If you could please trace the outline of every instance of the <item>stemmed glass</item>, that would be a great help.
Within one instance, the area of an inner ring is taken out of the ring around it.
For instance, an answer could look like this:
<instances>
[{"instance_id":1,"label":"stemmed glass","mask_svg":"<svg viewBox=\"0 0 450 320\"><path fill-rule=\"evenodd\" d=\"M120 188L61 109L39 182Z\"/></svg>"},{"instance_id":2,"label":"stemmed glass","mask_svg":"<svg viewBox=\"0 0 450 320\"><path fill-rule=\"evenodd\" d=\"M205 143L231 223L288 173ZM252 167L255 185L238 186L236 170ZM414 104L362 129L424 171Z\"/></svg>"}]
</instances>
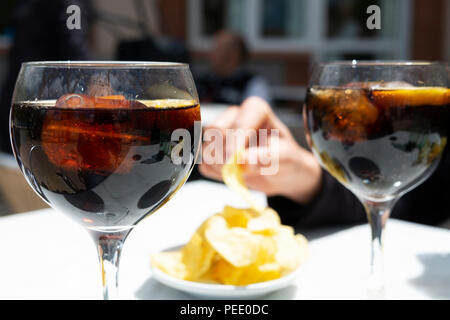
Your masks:
<instances>
[{"instance_id":1,"label":"stemmed glass","mask_svg":"<svg viewBox=\"0 0 450 320\"><path fill-rule=\"evenodd\" d=\"M322 166L333 176L359 198L366 210L372 236L371 272L368 283L368 289L378 292L383 288L382 235L385 224L394 205L401 196L426 180L436 167L447 142L450 96L448 77L445 65L428 62L353 62L338 62L321 65L314 70L307 95L304 117L308 143Z\"/></svg>"},{"instance_id":2,"label":"stemmed glass","mask_svg":"<svg viewBox=\"0 0 450 320\"><path fill-rule=\"evenodd\" d=\"M97 244L102 275L104 299L118 298L118 272L121 250L126 237L139 221L165 204L186 181L194 165L201 136L200 108L194 82L188 65L175 63L130 62L32 62L23 64L14 91L10 120L12 146L16 159L23 174L36 193L53 208L68 215L86 228Z\"/></svg>"}]
</instances>

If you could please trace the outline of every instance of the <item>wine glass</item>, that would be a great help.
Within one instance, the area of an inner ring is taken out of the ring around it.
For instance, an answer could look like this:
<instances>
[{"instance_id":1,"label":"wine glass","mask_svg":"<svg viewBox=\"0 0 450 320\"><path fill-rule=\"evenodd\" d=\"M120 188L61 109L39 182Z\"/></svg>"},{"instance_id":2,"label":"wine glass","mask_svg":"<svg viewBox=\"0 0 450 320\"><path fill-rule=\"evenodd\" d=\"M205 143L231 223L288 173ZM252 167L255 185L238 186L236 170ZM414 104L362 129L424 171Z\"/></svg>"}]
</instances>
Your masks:
<instances>
[{"instance_id":1,"label":"wine glass","mask_svg":"<svg viewBox=\"0 0 450 320\"><path fill-rule=\"evenodd\" d=\"M197 157L201 135L200 108L194 82L188 65L176 63L136 62L32 62L23 64L18 76L13 96L10 119L11 141L15 157L23 174L36 193L53 208L68 215L86 228L97 244L102 275L104 299L118 299L118 272L121 250L126 237L139 221L165 204L186 181Z\"/></svg>"},{"instance_id":2,"label":"wine glass","mask_svg":"<svg viewBox=\"0 0 450 320\"><path fill-rule=\"evenodd\" d=\"M447 141L450 96L448 86L448 74L444 65L438 63L424 62L354 62L338 62L320 65L314 72L308 89L304 113L304 118L308 142L314 154L324 168L355 195L362 203L366 211L372 234L371 272L368 281L368 291L381 293L383 288L382 235L385 224L394 205L401 196L426 180L437 166Z\"/></svg>"}]
</instances>

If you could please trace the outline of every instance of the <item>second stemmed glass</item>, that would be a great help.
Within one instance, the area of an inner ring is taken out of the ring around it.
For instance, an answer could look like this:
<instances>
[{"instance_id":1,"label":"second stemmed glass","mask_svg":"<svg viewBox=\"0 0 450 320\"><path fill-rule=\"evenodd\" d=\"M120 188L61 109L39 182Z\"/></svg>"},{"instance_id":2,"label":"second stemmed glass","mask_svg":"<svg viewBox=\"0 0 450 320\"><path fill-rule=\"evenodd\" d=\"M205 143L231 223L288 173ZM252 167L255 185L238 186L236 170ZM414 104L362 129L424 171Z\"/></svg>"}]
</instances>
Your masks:
<instances>
[{"instance_id":1,"label":"second stemmed glass","mask_svg":"<svg viewBox=\"0 0 450 320\"><path fill-rule=\"evenodd\" d=\"M372 244L371 274L367 288L378 293L383 288L382 235L385 224L394 205L401 196L417 186L428 178L436 167L447 142L450 99L450 91L448 87L448 74L444 65L438 63L422 62L361 62L354 61L330 63L319 66L313 74L307 96L304 114L307 139L315 155L325 169L358 197L365 207L372 234Z\"/></svg>"}]
</instances>

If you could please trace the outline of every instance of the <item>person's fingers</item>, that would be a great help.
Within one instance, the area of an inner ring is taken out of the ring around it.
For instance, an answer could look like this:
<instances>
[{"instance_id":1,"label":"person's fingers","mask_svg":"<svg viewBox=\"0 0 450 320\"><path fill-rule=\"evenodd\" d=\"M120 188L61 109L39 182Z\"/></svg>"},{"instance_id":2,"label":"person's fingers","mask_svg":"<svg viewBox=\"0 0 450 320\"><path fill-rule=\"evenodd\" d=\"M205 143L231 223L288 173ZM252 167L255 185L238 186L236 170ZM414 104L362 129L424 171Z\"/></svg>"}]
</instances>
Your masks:
<instances>
[{"instance_id":1,"label":"person's fingers","mask_svg":"<svg viewBox=\"0 0 450 320\"><path fill-rule=\"evenodd\" d=\"M256 130L261 129L279 129L283 131L288 130L287 128L275 114L269 105L265 100L258 97L250 97L245 100L242 104L240 108L239 113L232 125L233 128L252 129Z\"/></svg>"},{"instance_id":2,"label":"person's fingers","mask_svg":"<svg viewBox=\"0 0 450 320\"><path fill-rule=\"evenodd\" d=\"M250 98L245 100L240 107L229 108L226 113L221 116L219 120L215 125L218 127L223 129L223 133L226 138L224 141L224 155L227 160L230 157L238 151L247 148L250 141L258 142L257 134L261 124L267 123L266 119L271 111L267 103L263 100L259 98Z\"/></svg>"},{"instance_id":3,"label":"person's fingers","mask_svg":"<svg viewBox=\"0 0 450 320\"><path fill-rule=\"evenodd\" d=\"M250 129L254 129L265 128L265 125L269 120L272 116L272 111L270 107L265 100L257 97L250 97L245 100L241 105L239 112L239 116L235 120L232 125L233 128Z\"/></svg>"},{"instance_id":4,"label":"person's fingers","mask_svg":"<svg viewBox=\"0 0 450 320\"><path fill-rule=\"evenodd\" d=\"M204 141L202 146L204 151L209 149L210 144L212 143L216 144L221 143L223 147L223 155L216 155L216 159L220 158L222 163L226 160L227 156L226 155L227 150L225 150L226 146L226 130L230 128L234 122L239 113L239 107L235 106L230 106L218 117L208 126L204 130ZM221 168L211 168L212 170L217 171ZM216 141L217 137L221 137L221 141ZM210 134L215 139L209 139ZM213 167L213 163L209 162ZM208 158L208 155L203 154ZM219 148L215 151L218 152Z\"/></svg>"},{"instance_id":5,"label":"person's fingers","mask_svg":"<svg viewBox=\"0 0 450 320\"><path fill-rule=\"evenodd\" d=\"M253 148L247 149L245 154L245 158L247 162L244 167L243 177L246 187L252 190L255 190L266 193L268 195L273 195L276 186L274 184L276 180L272 175L263 175L262 173L266 165L261 163L260 161L254 162L253 157L265 156L268 151L264 146L259 148Z\"/></svg>"},{"instance_id":6,"label":"person's fingers","mask_svg":"<svg viewBox=\"0 0 450 320\"><path fill-rule=\"evenodd\" d=\"M243 155L244 171L245 175L250 176L262 175L262 169L269 167L276 162L279 163L279 150L275 150L268 146L259 146L255 147L251 147L246 149Z\"/></svg>"},{"instance_id":7,"label":"person's fingers","mask_svg":"<svg viewBox=\"0 0 450 320\"><path fill-rule=\"evenodd\" d=\"M225 133L225 129L230 128L235 119L240 109L236 106L231 106L228 108L215 119L212 123L208 125L203 128L203 136L208 135L208 131L213 130L218 130L223 134ZM211 141L209 141L203 142L207 144Z\"/></svg>"},{"instance_id":8,"label":"person's fingers","mask_svg":"<svg viewBox=\"0 0 450 320\"><path fill-rule=\"evenodd\" d=\"M219 143L214 139L208 140L203 143L203 162L199 168L200 172L204 175L214 179L221 180L221 176L222 164L238 150L247 149L247 158L243 160L248 165L249 174L253 172L260 174L260 166L266 165L259 160L262 159L267 159L269 150L267 141L258 136L258 129L279 129L280 138L291 134L286 126L278 119L266 101L256 97L252 97L245 100L241 107L231 106L223 113L209 126L205 130L204 138L208 137L207 131L211 130L211 136L218 133L212 131L217 129L223 138L222 143L222 149L218 148L211 153L212 144ZM258 143L252 144L250 136L257 137L253 141ZM221 152L218 150L223 150L223 155L216 155L215 152ZM234 132L228 129L235 129ZM270 130L267 134L271 135ZM269 155L270 158L275 155ZM236 129L241 129L240 132Z\"/></svg>"},{"instance_id":9,"label":"person's fingers","mask_svg":"<svg viewBox=\"0 0 450 320\"><path fill-rule=\"evenodd\" d=\"M225 129L230 128L235 121L235 120L238 115L240 110L238 106L230 106L218 117L213 121L210 127L214 128Z\"/></svg>"},{"instance_id":10,"label":"person's fingers","mask_svg":"<svg viewBox=\"0 0 450 320\"><path fill-rule=\"evenodd\" d=\"M272 196L277 195L278 192L276 190L273 184L273 182L269 177L258 175L254 175L256 176L244 176L244 180L246 185L249 189L265 193L268 196Z\"/></svg>"},{"instance_id":11,"label":"person's fingers","mask_svg":"<svg viewBox=\"0 0 450 320\"><path fill-rule=\"evenodd\" d=\"M220 139L220 137L217 137L209 142L204 143L202 147L202 159L201 163L199 167L201 173L206 176L216 179L221 180L221 169L224 162L223 148L219 148L218 144L222 143L222 141L217 141L214 139Z\"/></svg>"},{"instance_id":12,"label":"person's fingers","mask_svg":"<svg viewBox=\"0 0 450 320\"><path fill-rule=\"evenodd\" d=\"M241 156L240 162L243 166L244 176L249 177L256 177L261 176L261 170L270 166L273 161L277 161L279 160L274 158L279 156L268 146L262 147L253 147L245 149ZM218 180L222 180L222 169L223 165L219 163L215 163L215 159L209 157L211 156L205 153L202 159L202 164L198 167L201 174L207 177Z\"/></svg>"}]
</instances>

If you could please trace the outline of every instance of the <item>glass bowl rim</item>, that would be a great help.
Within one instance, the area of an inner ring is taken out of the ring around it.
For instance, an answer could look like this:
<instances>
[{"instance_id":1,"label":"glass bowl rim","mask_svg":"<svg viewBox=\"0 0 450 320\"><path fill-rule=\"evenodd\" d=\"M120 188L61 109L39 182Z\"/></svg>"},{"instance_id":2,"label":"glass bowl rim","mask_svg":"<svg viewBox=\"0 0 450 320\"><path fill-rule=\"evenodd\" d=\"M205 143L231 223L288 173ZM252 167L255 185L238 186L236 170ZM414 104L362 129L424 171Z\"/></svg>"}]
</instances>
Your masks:
<instances>
[{"instance_id":1,"label":"glass bowl rim","mask_svg":"<svg viewBox=\"0 0 450 320\"><path fill-rule=\"evenodd\" d=\"M358 66L362 67L377 66L387 66L385 67L394 66L432 66L443 65L441 66L447 65L447 63L438 61L416 60L339 60L335 61L320 63L319 64L320 67L329 66Z\"/></svg>"},{"instance_id":2,"label":"glass bowl rim","mask_svg":"<svg viewBox=\"0 0 450 320\"><path fill-rule=\"evenodd\" d=\"M183 68L181 69L189 68L188 63L168 62L144 61L115 61L101 60L97 61L93 60L79 61L63 60L61 61L34 61L26 62L22 63L22 67L39 67L58 68L56 67L65 68L109 68L113 69L134 68L176 69Z\"/></svg>"}]
</instances>

